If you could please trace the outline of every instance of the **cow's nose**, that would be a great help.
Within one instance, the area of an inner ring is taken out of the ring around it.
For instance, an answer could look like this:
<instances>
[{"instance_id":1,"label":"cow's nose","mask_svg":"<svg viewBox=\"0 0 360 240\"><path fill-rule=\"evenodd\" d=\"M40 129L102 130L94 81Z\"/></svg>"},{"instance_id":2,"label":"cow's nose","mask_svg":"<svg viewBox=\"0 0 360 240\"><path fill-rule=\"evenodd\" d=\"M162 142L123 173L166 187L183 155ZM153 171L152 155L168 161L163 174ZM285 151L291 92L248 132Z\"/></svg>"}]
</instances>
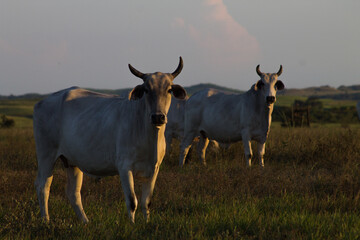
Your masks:
<instances>
[{"instance_id":1,"label":"cow's nose","mask_svg":"<svg viewBox=\"0 0 360 240\"><path fill-rule=\"evenodd\" d=\"M152 114L151 116L151 120L152 124L157 125L161 125L165 124L166 120L166 116L165 115L161 113L160 114L156 113L158 114Z\"/></svg>"},{"instance_id":2,"label":"cow's nose","mask_svg":"<svg viewBox=\"0 0 360 240\"><path fill-rule=\"evenodd\" d=\"M270 104L274 103L275 101L275 96L267 96L266 99L267 103Z\"/></svg>"}]
</instances>

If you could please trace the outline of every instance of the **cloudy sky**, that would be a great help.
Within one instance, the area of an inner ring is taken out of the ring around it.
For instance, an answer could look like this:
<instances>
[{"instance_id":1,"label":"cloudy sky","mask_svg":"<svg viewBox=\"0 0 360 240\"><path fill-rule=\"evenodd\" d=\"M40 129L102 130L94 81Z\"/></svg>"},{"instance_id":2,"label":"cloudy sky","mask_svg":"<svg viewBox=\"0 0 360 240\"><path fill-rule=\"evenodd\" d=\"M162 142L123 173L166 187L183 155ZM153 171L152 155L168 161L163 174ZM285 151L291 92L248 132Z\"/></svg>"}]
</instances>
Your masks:
<instances>
[{"instance_id":1,"label":"cloudy sky","mask_svg":"<svg viewBox=\"0 0 360 240\"><path fill-rule=\"evenodd\" d=\"M212 83L238 89L245 90L258 80L255 70L256 65L260 63L262 72L277 72L280 64L285 68L281 79L288 88L328 85L332 86L360 84L360 0L273 0L141 0L63 0L59 1L37 0L5 0L0 2L0 95L19 94L34 92L43 93L53 92L71 86L110 89L134 87L140 80L131 75L128 69L128 62L142 72L172 72L177 67L179 55L184 58L184 69L175 81L184 86L200 83Z\"/></svg>"}]
</instances>

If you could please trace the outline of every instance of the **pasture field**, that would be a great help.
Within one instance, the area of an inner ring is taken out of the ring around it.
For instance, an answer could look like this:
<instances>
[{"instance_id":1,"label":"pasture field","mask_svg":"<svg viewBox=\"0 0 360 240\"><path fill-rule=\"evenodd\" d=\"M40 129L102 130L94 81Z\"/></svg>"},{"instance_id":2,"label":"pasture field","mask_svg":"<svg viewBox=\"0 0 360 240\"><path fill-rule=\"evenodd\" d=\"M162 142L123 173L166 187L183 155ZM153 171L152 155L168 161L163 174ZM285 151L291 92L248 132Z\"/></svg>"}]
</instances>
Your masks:
<instances>
[{"instance_id":1,"label":"pasture field","mask_svg":"<svg viewBox=\"0 0 360 240\"><path fill-rule=\"evenodd\" d=\"M25 99L27 100L21 99L2 99L4 100L0 100L0 116L5 115L14 120L16 128L31 128L32 126L32 122L33 108L35 103L39 101L39 99Z\"/></svg>"},{"instance_id":2,"label":"pasture field","mask_svg":"<svg viewBox=\"0 0 360 240\"><path fill-rule=\"evenodd\" d=\"M321 98L317 99L323 104L324 108L329 109L329 108L338 107L345 107L356 106L357 101L353 100L339 100L323 98ZM309 97L301 96L281 95L277 95L277 100L275 106L280 107L290 107L294 102L296 100L306 101Z\"/></svg>"},{"instance_id":3,"label":"pasture field","mask_svg":"<svg viewBox=\"0 0 360 240\"><path fill-rule=\"evenodd\" d=\"M207 167L202 166L196 157L196 151L191 152L191 161L181 170L178 166L178 142L173 143L174 150L164 159L155 188L151 209L151 219L149 223L145 222L138 207L135 224L131 224L127 216L123 195L118 176L108 177L97 181L85 175L82 191L83 205L91 223L82 225L77 219L65 195L64 188L66 180L62 164L56 163L49 201L50 221L49 225L41 221L34 183L37 169L35 147L32 128L24 126L10 129L0 129L0 239L360 239L360 129L351 127L281 128L275 123L270 133L265 156L265 170L255 165L250 169L246 168L241 143L232 144L228 149L208 150L207 159ZM138 185L136 189L139 197L140 190Z\"/></svg>"},{"instance_id":4,"label":"pasture field","mask_svg":"<svg viewBox=\"0 0 360 240\"><path fill-rule=\"evenodd\" d=\"M0 100L0 113L3 114L12 116L25 117L31 118L33 113L33 107L35 103L39 101L39 99L31 99L33 100L27 99L28 100L20 99L3 99L5 100Z\"/></svg>"},{"instance_id":5,"label":"pasture field","mask_svg":"<svg viewBox=\"0 0 360 240\"><path fill-rule=\"evenodd\" d=\"M349 124L344 127L340 124L313 124L311 128L281 128L280 123L274 122L266 146L265 169L256 166L256 159L251 169L246 169L241 142L234 144L228 149L208 150L207 155L208 167L201 166L193 150L190 163L180 170L178 166L178 142L174 141L172 154L166 157L161 167L152 202L150 223L146 224L138 207L135 224L131 224L128 219L119 177L108 177L97 181L85 175L82 191L83 205L91 223L85 225L79 223L65 195L64 189L66 180L62 164L56 163L49 204L51 222L47 224L41 221L34 185L37 168L35 146L32 129L32 107L38 100L0 100L0 114L5 114L15 120L15 129L0 129L0 239L197 239L360 239L360 124ZM294 99L306 100L295 96L279 96L276 106L290 106ZM330 100L322 100L326 106L336 106L355 103ZM137 185L138 199L140 194L140 189Z\"/></svg>"},{"instance_id":6,"label":"pasture field","mask_svg":"<svg viewBox=\"0 0 360 240\"><path fill-rule=\"evenodd\" d=\"M280 107L291 107L295 100L297 100L306 101L307 97L291 96L278 95L276 96L277 100L275 104L275 106Z\"/></svg>"}]
</instances>

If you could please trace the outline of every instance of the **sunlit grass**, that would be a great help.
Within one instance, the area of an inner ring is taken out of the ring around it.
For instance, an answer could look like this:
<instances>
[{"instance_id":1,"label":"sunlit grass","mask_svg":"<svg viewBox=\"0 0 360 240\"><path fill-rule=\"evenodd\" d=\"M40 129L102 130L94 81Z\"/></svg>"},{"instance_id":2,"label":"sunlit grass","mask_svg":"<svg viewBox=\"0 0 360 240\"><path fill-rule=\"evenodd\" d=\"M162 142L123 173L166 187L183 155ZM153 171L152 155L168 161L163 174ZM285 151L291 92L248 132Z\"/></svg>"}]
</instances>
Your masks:
<instances>
[{"instance_id":1,"label":"sunlit grass","mask_svg":"<svg viewBox=\"0 0 360 240\"><path fill-rule=\"evenodd\" d=\"M0 100L0 114L3 114L11 116L26 117L31 118L33 113L33 109L34 105L38 100L24 100L19 99L15 100Z\"/></svg>"},{"instance_id":2,"label":"sunlit grass","mask_svg":"<svg viewBox=\"0 0 360 240\"><path fill-rule=\"evenodd\" d=\"M329 109L327 108L340 107L345 107L356 106L357 101L353 100L344 100L326 99L320 98L319 101L323 103L323 107ZM291 107L295 100L305 101L309 98L308 97L296 96L289 96L279 95L278 94L277 99L275 106L282 107Z\"/></svg>"},{"instance_id":3,"label":"sunlit grass","mask_svg":"<svg viewBox=\"0 0 360 240\"><path fill-rule=\"evenodd\" d=\"M290 107L294 102L296 100L306 101L307 99L307 97L295 96L289 96L279 95L275 98L277 98L275 105L279 107Z\"/></svg>"},{"instance_id":4,"label":"sunlit grass","mask_svg":"<svg viewBox=\"0 0 360 240\"><path fill-rule=\"evenodd\" d=\"M357 102L358 101L352 100L344 100L326 99L319 99L323 104L324 108L341 107L348 107L352 106L355 107Z\"/></svg>"}]
</instances>

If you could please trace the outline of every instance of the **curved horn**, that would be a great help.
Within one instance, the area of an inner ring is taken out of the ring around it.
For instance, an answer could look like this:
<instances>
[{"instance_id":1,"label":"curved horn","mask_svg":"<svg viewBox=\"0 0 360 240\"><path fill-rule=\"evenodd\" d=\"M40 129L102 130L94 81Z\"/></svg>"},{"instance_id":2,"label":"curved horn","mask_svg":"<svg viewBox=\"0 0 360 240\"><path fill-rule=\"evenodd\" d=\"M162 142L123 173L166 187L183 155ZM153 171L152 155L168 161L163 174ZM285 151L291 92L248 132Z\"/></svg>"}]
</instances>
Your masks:
<instances>
[{"instance_id":1,"label":"curved horn","mask_svg":"<svg viewBox=\"0 0 360 240\"><path fill-rule=\"evenodd\" d=\"M280 68L278 72L277 73L278 77L279 76L281 75L283 70L282 65L280 65Z\"/></svg>"},{"instance_id":2,"label":"curved horn","mask_svg":"<svg viewBox=\"0 0 360 240\"><path fill-rule=\"evenodd\" d=\"M183 65L183 61L181 56L180 55L179 64L176 70L171 74L173 77L174 79L179 73L180 75L181 70L182 72Z\"/></svg>"},{"instance_id":3,"label":"curved horn","mask_svg":"<svg viewBox=\"0 0 360 240\"><path fill-rule=\"evenodd\" d=\"M260 65L257 65L256 70L257 73L261 78L263 74L260 70Z\"/></svg>"},{"instance_id":4,"label":"curved horn","mask_svg":"<svg viewBox=\"0 0 360 240\"><path fill-rule=\"evenodd\" d=\"M128 64L129 68L131 72L132 73L137 77L142 78L140 79L144 79L145 76L146 75L137 70L133 67L132 68L131 64Z\"/></svg>"}]
</instances>

